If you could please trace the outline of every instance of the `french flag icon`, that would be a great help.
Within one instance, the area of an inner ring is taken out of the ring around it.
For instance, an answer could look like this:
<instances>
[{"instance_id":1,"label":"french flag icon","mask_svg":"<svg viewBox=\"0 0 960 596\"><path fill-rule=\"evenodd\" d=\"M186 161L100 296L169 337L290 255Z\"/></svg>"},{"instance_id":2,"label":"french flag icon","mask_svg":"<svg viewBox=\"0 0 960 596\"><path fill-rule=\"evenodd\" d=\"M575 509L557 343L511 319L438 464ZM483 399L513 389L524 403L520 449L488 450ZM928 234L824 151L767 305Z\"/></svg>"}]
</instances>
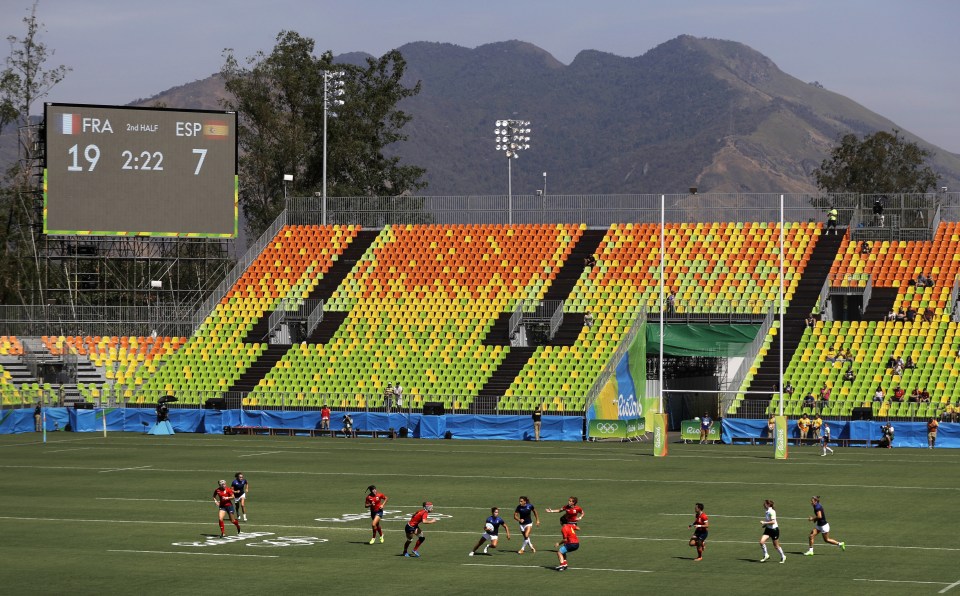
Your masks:
<instances>
[{"instance_id":1,"label":"french flag icon","mask_svg":"<svg viewBox=\"0 0 960 596\"><path fill-rule=\"evenodd\" d=\"M80 134L81 130L81 118L80 114L63 113L62 116L62 133L66 135L71 135Z\"/></svg>"}]
</instances>

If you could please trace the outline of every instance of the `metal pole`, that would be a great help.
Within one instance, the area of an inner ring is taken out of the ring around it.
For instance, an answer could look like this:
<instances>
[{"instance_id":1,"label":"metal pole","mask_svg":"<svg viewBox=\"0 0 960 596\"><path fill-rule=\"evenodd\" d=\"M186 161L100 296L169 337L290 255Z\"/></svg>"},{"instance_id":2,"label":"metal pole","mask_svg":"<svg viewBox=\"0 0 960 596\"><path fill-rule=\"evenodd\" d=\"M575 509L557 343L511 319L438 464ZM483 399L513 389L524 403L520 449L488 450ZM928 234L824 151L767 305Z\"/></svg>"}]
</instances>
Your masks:
<instances>
[{"instance_id":1,"label":"metal pole","mask_svg":"<svg viewBox=\"0 0 960 596\"><path fill-rule=\"evenodd\" d=\"M784 410L783 396L784 346L784 251L784 195L780 194L780 242L779 285L779 319L780 325L779 334L779 363L778 378L779 384L778 388L779 398L779 416L783 416Z\"/></svg>"},{"instance_id":2,"label":"metal pole","mask_svg":"<svg viewBox=\"0 0 960 596\"><path fill-rule=\"evenodd\" d=\"M660 305L659 328L660 335L659 342L659 358L658 377L660 386L659 389L659 413L664 414L663 392L664 388L664 320L665 282L664 278L665 274L665 195L661 195L660 247L659 280Z\"/></svg>"},{"instance_id":3,"label":"metal pole","mask_svg":"<svg viewBox=\"0 0 960 596\"><path fill-rule=\"evenodd\" d=\"M508 224L512 224L512 159L508 156Z\"/></svg>"},{"instance_id":4,"label":"metal pole","mask_svg":"<svg viewBox=\"0 0 960 596\"><path fill-rule=\"evenodd\" d=\"M324 98L323 121L322 174L322 211L321 224L326 226L327 190L327 126L328 104L328 84L326 76L324 79Z\"/></svg>"}]
</instances>

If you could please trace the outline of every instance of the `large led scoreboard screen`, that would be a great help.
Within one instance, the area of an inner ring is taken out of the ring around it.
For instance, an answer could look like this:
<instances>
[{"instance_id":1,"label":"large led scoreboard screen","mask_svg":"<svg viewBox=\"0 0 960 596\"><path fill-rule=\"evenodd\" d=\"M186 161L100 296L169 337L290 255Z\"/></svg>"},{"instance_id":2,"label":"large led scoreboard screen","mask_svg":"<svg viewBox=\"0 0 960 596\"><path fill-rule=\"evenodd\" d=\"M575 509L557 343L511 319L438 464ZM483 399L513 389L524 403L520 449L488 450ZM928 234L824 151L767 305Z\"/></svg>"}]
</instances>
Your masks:
<instances>
[{"instance_id":1,"label":"large led scoreboard screen","mask_svg":"<svg viewBox=\"0 0 960 596\"><path fill-rule=\"evenodd\" d=\"M236 238L238 222L238 199L236 113L50 103L45 106L46 164L43 172L44 232L53 235L115 235L215 237Z\"/></svg>"}]
</instances>

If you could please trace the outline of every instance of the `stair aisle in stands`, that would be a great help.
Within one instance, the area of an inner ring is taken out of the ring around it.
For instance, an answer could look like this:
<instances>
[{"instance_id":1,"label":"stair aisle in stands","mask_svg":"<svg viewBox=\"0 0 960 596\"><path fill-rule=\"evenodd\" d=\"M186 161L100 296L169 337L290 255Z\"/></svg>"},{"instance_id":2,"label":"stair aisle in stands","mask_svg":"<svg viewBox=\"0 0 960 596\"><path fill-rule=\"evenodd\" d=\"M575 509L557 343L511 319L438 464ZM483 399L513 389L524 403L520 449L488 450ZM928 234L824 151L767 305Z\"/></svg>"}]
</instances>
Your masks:
<instances>
[{"instance_id":1,"label":"stair aisle in stands","mask_svg":"<svg viewBox=\"0 0 960 596\"><path fill-rule=\"evenodd\" d=\"M844 236L821 234L818 239L789 305L784 314L783 345L783 362L785 367L789 363L803 335L805 328L805 319L817 305L820 293L835 260ZM746 400L756 400L769 401L771 392L779 391L779 339L776 338L761 362L745 397ZM752 392L765 392L765 395Z\"/></svg>"}]
</instances>

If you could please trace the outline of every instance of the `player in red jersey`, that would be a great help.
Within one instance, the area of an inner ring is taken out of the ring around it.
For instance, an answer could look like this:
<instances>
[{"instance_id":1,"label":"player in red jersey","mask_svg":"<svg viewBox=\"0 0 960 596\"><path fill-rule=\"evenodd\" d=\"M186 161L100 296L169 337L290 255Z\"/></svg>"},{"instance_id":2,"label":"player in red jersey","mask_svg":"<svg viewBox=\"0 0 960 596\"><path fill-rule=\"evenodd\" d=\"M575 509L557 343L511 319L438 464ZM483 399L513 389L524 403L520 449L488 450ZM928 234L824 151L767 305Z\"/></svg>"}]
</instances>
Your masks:
<instances>
[{"instance_id":1,"label":"player in red jersey","mask_svg":"<svg viewBox=\"0 0 960 596\"><path fill-rule=\"evenodd\" d=\"M429 513L433 511L433 504L430 502L424 502L422 508L415 513L405 527L406 541L403 548L403 556L408 557L420 557L419 549L425 538L420 524L431 524L437 522L428 518ZM414 536L418 537L412 553L408 553L408 548Z\"/></svg>"},{"instance_id":2,"label":"player in red jersey","mask_svg":"<svg viewBox=\"0 0 960 596\"><path fill-rule=\"evenodd\" d=\"M693 559L696 561L702 561L703 552L708 534L708 530L709 524L708 517L704 512L704 505L701 503L695 503L695 519L694 523L687 526L694 529L694 533L690 539L689 546L697 548L697 558Z\"/></svg>"},{"instance_id":3,"label":"player in red jersey","mask_svg":"<svg viewBox=\"0 0 960 596\"><path fill-rule=\"evenodd\" d=\"M221 533L220 537L224 539L225 535L224 517L227 513L229 516L230 520L235 526L239 535L242 532L235 511L233 503L234 493L233 489L227 485L226 480L219 480L218 485L213 494L213 499L219 510L219 524Z\"/></svg>"},{"instance_id":4,"label":"player in red jersey","mask_svg":"<svg viewBox=\"0 0 960 596\"><path fill-rule=\"evenodd\" d=\"M584 513L582 509L578 505L578 498L573 496L569 497L567 505L559 509L552 509L548 508L544 510L549 513L564 513L561 517L561 524L575 524L583 519Z\"/></svg>"},{"instance_id":5,"label":"player in red jersey","mask_svg":"<svg viewBox=\"0 0 960 596\"><path fill-rule=\"evenodd\" d=\"M580 528L574 523L567 523L561 526L562 541L555 544L558 548L557 553L559 561L559 565L555 568L558 572L567 570L567 560L566 556L568 553L579 549L579 540L576 533Z\"/></svg>"},{"instance_id":6,"label":"player in red jersey","mask_svg":"<svg viewBox=\"0 0 960 596\"><path fill-rule=\"evenodd\" d=\"M366 497L364 507L370 510L372 531L373 535L368 544L374 544L378 535L381 543L384 542L383 532L380 523L383 513L384 507L388 499L385 494L378 492L375 485L370 485L367 490L369 494Z\"/></svg>"}]
</instances>

